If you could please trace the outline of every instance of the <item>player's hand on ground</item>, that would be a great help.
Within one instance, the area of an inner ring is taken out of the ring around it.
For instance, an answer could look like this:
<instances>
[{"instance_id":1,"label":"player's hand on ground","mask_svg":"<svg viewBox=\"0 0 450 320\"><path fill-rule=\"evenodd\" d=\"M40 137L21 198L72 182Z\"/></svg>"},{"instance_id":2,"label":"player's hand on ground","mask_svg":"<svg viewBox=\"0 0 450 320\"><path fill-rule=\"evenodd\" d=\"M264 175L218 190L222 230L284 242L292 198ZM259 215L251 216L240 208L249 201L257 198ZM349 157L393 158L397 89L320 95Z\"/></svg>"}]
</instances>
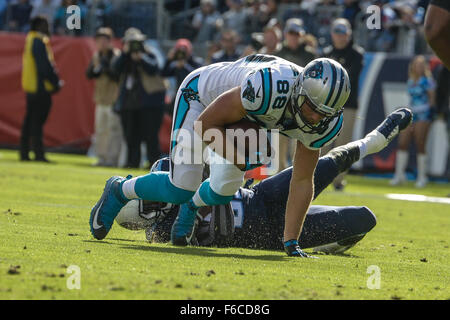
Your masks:
<instances>
[{"instance_id":1,"label":"player's hand on ground","mask_svg":"<svg viewBox=\"0 0 450 320\"><path fill-rule=\"evenodd\" d=\"M288 256L304 258L316 258L318 257L308 255L306 252L302 251L302 250L299 245L297 240L290 240L285 242L284 243L284 249Z\"/></svg>"}]
</instances>

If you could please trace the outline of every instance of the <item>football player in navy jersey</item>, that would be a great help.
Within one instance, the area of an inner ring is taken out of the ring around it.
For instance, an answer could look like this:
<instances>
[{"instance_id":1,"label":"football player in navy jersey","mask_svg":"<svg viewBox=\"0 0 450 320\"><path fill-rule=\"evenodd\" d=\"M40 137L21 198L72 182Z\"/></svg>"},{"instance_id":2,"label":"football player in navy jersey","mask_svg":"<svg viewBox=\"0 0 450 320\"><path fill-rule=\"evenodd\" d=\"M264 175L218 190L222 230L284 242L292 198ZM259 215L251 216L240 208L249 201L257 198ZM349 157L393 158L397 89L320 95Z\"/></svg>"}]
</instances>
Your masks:
<instances>
[{"instance_id":1,"label":"football player in navy jersey","mask_svg":"<svg viewBox=\"0 0 450 320\"><path fill-rule=\"evenodd\" d=\"M194 243L205 246L209 245L254 248L273 250L283 249L283 223L292 172L292 166L279 173L262 181L250 188L251 181L247 181L246 185L238 190L229 204L205 207L198 211ZM298 240L302 247L330 253L341 253L356 244L376 225L376 218L369 208L362 206L346 206L342 207L313 205L308 210L302 232ZM169 242L171 226L177 215L179 207L175 205L139 200L133 200L122 208L116 219L117 223L129 229L146 229L147 239L159 242ZM367 144L375 144L367 137L374 134L372 132L363 139L335 148L319 159L314 176L314 199L330 184L337 175L349 169L353 163L372 153L382 150L388 144L371 145L368 151ZM390 141L411 122L411 114L408 109L402 108L394 112L374 130L381 132L394 132L388 141ZM169 158L164 158L155 163L151 171L168 171L170 166ZM399 119L407 120L399 126ZM387 127L397 127L393 130Z\"/></svg>"},{"instance_id":2,"label":"football player in navy jersey","mask_svg":"<svg viewBox=\"0 0 450 320\"><path fill-rule=\"evenodd\" d=\"M306 214L313 196L314 184L313 174L320 154L320 148L332 142L338 136L343 124L342 109L350 92L349 78L344 68L337 62L328 58L315 59L303 68L283 59L268 55L251 55L233 62L216 63L196 70L186 77L178 90L175 102L170 151L170 172L152 172L146 175L133 178L113 177L108 180L100 199L91 210L90 221L91 232L96 239L103 239L111 229L114 219L122 208L133 198L181 205L171 231L171 242L176 245L188 245L192 239L196 218L200 208L229 203L243 182L245 172L263 164L246 159L245 163L236 163L234 159L227 159L230 149L234 155L243 153L225 135L225 127L245 118L267 129L279 129L281 133L298 141L290 180L289 195L286 199L283 240L286 253L290 256L307 257L298 244L298 240ZM214 150L225 162L210 163L210 177L202 182L204 163L195 161L203 156L203 149L195 146L209 145L215 140L205 133L219 131L223 147ZM385 144L394 131L383 133L375 130L369 139ZM385 130L397 130L400 122Z\"/></svg>"}]
</instances>

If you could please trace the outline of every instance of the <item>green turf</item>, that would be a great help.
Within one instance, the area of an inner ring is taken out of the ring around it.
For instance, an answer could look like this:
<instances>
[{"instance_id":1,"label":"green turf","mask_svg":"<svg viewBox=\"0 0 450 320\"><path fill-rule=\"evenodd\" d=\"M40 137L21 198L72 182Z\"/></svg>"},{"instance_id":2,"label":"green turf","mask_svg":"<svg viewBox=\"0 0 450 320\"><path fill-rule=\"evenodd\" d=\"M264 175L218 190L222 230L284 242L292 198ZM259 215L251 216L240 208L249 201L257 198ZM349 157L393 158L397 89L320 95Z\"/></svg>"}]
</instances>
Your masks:
<instances>
[{"instance_id":1,"label":"green turf","mask_svg":"<svg viewBox=\"0 0 450 320\"><path fill-rule=\"evenodd\" d=\"M337 193L328 188L315 203L331 205L366 205L377 215L378 224L360 243L345 254L337 256L318 254L319 259L299 259L286 257L283 252L230 248L180 248L165 244L148 244L143 232L129 231L115 225L105 241L95 241L90 234L88 222L90 209L100 196L105 180L112 175L141 174L145 172L92 167L93 160L82 156L49 154L49 158L57 164L27 163L19 162L17 152L0 150L0 299L449 299L450 254L449 249L450 205L384 199L383 193L415 193L444 197L449 193L449 186L444 184L431 184L426 189L416 190L411 183L405 187L397 188L389 187L386 180L351 176L345 193ZM67 285L70 275L66 269L73 264L81 269L81 289L68 290ZM367 268L372 265L379 266L381 274L381 289L369 289Z\"/></svg>"}]
</instances>

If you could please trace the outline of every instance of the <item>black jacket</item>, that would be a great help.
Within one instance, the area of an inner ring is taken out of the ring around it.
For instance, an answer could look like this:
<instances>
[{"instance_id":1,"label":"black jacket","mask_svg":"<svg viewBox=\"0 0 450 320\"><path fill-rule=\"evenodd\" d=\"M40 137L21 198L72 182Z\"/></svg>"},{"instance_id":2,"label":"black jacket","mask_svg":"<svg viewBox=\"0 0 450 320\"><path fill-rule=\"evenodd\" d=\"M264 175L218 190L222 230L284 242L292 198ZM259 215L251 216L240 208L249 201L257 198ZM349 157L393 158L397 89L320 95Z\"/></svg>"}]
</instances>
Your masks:
<instances>
[{"instance_id":1,"label":"black jacket","mask_svg":"<svg viewBox=\"0 0 450 320\"><path fill-rule=\"evenodd\" d=\"M119 79L119 96L114 109L118 111L123 110L138 109L150 107L164 107L165 88L160 77L160 69L155 55L148 51L144 51L142 59L138 62L132 60L130 54L122 52L121 55L112 61L112 71ZM151 91L148 90L149 84L152 86Z\"/></svg>"},{"instance_id":2,"label":"black jacket","mask_svg":"<svg viewBox=\"0 0 450 320\"><path fill-rule=\"evenodd\" d=\"M363 67L363 59L364 49L354 44L351 40L349 44L345 49L337 49L332 46L326 47L324 50L324 56L335 60L341 64L346 70L350 79L351 91L350 95L344 107L351 109L358 109L358 90L359 76L361 71Z\"/></svg>"},{"instance_id":3,"label":"black jacket","mask_svg":"<svg viewBox=\"0 0 450 320\"><path fill-rule=\"evenodd\" d=\"M191 56L185 63L182 68L177 68L177 61L173 60L167 59L165 64L162 70L161 75L164 77L175 77L177 85L177 90L183 81L189 73L196 69L201 67L202 63L199 58L195 58Z\"/></svg>"},{"instance_id":4,"label":"black jacket","mask_svg":"<svg viewBox=\"0 0 450 320\"><path fill-rule=\"evenodd\" d=\"M93 79L97 78L101 75L104 74L108 76L111 80L118 81L118 76L114 73L112 68L111 63L114 57L114 54L113 49L109 49L104 55L100 55L99 60L100 58L100 66L98 69L94 68L93 61L92 59L86 71L86 75L88 79Z\"/></svg>"},{"instance_id":5,"label":"black jacket","mask_svg":"<svg viewBox=\"0 0 450 320\"><path fill-rule=\"evenodd\" d=\"M284 44L282 48L276 55L282 58L292 62L296 64L301 67L305 67L308 63L317 58L317 56L311 47L304 44L300 44L294 51L285 45Z\"/></svg>"}]
</instances>

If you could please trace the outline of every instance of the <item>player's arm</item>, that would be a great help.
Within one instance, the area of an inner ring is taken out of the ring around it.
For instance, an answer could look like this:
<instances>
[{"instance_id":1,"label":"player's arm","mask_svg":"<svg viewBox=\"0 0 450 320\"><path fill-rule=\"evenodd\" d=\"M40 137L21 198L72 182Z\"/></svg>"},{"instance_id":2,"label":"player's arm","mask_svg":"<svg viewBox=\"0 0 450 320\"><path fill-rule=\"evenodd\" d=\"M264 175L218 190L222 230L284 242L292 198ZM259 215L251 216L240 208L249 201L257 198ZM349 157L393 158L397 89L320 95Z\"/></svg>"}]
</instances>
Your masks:
<instances>
[{"instance_id":1,"label":"player's arm","mask_svg":"<svg viewBox=\"0 0 450 320\"><path fill-rule=\"evenodd\" d=\"M307 148L298 140L294 160L293 169L286 209L285 218L284 237L284 241L292 240L296 240L299 238L303 225L305 217L313 197L314 191L314 172L320 154L320 150L312 150Z\"/></svg>"},{"instance_id":2,"label":"player's arm","mask_svg":"<svg viewBox=\"0 0 450 320\"><path fill-rule=\"evenodd\" d=\"M197 120L201 122L201 131L199 127L194 128L206 144L212 143L212 139L207 139L204 134L208 130L216 129L221 135L222 141L225 142L222 150L214 150L225 158L227 148L235 148L233 142L225 138L225 126L238 121L245 117L247 113L242 104L240 94L241 96L241 91L240 87L236 87L225 92L215 99L200 115ZM236 165L242 169L246 165ZM235 159L228 159L233 163ZM234 155L238 152L235 150Z\"/></svg>"}]
</instances>

